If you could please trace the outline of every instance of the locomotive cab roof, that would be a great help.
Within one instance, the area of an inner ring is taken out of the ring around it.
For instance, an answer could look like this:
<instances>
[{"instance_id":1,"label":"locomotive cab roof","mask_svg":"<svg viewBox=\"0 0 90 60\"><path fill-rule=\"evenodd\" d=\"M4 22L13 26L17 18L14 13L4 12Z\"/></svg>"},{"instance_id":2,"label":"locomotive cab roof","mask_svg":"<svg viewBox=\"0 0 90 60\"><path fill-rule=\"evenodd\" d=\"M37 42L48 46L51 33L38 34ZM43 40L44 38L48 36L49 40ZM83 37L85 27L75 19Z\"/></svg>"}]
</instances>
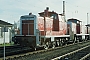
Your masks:
<instances>
[{"instance_id":1,"label":"locomotive cab roof","mask_svg":"<svg viewBox=\"0 0 90 60\"><path fill-rule=\"evenodd\" d=\"M49 11L48 12L48 17L49 17L53 14L59 15L55 12L53 11L51 11L53 12ZM44 17L45 16L45 12L44 12L37 13L41 16Z\"/></svg>"},{"instance_id":2,"label":"locomotive cab roof","mask_svg":"<svg viewBox=\"0 0 90 60\"><path fill-rule=\"evenodd\" d=\"M85 25L89 27L90 27L90 24Z\"/></svg>"},{"instance_id":3,"label":"locomotive cab roof","mask_svg":"<svg viewBox=\"0 0 90 60\"><path fill-rule=\"evenodd\" d=\"M80 24L80 22L83 22L77 19L72 18L67 20L68 22L72 22L78 24Z\"/></svg>"},{"instance_id":4,"label":"locomotive cab roof","mask_svg":"<svg viewBox=\"0 0 90 60\"><path fill-rule=\"evenodd\" d=\"M53 19L54 20L58 20L62 17L60 16L63 16L63 14L58 14L58 13L53 11L49 11L49 8L46 8L46 10L44 10L44 12L37 13L40 15L38 16L44 17L48 17Z\"/></svg>"},{"instance_id":5,"label":"locomotive cab roof","mask_svg":"<svg viewBox=\"0 0 90 60\"><path fill-rule=\"evenodd\" d=\"M33 18L37 16L29 13L29 15L23 15L19 18L23 19L28 18Z\"/></svg>"},{"instance_id":6,"label":"locomotive cab roof","mask_svg":"<svg viewBox=\"0 0 90 60\"><path fill-rule=\"evenodd\" d=\"M57 15L59 14L53 11L49 11L49 10L48 6L45 11L44 9L44 12L37 13L40 15L38 16L45 17L43 16L47 17L51 17L53 15Z\"/></svg>"},{"instance_id":7,"label":"locomotive cab roof","mask_svg":"<svg viewBox=\"0 0 90 60\"><path fill-rule=\"evenodd\" d=\"M76 21L81 22L81 21L77 19L72 18L67 20L68 21Z\"/></svg>"}]
</instances>

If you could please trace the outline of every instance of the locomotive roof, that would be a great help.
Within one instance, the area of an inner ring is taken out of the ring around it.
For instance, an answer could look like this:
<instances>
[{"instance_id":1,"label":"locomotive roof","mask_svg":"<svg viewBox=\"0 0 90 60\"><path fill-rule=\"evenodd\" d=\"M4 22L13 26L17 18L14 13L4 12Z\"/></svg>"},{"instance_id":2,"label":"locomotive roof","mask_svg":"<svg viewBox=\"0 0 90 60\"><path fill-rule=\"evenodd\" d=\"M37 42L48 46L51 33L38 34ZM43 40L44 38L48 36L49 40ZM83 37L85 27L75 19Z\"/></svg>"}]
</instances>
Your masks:
<instances>
[{"instance_id":1,"label":"locomotive roof","mask_svg":"<svg viewBox=\"0 0 90 60\"><path fill-rule=\"evenodd\" d=\"M42 12L38 13L39 15L45 17L43 16L49 17L53 15L51 14L57 14L55 15L59 14L53 11L49 11L49 7L45 7L47 8L43 11L45 12Z\"/></svg>"},{"instance_id":2,"label":"locomotive roof","mask_svg":"<svg viewBox=\"0 0 90 60\"><path fill-rule=\"evenodd\" d=\"M52 14L59 14L53 11L48 11L48 15L50 16ZM40 16L44 16L44 13L46 12L42 12L38 13Z\"/></svg>"},{"instance_id":3,"label":"locomotive roof","mask_svg":"<svg viewBox=\"0 0 90 60\"><path fill-rule=\"evenodd\" d=\"M81 22L81 21L77 19L72 18L67 20L68 21L72 21L72 20Z\"/></svg>"},{"instance_id":4,"label":"locomotive roof","mask_svg":"<svg viewBox=\"0 0 90 60\"><path fill-rule=\"evenodd\" d=\"M27 17L36 16L32 14L33 15L23 15L20 17Z\"/></svg>"},{"instance_id":5,"label":"locomotive roof","mask_svg":"<svg viewBox=\"0 0 90 60\"><path fill-rule=\"evenodd\" d=\"M52 11L47 11L52 14L52 13L57 14L56 12ZM46 12L39 12L41 13L37 13L40 14L44 14Z\"/></svg>"},{"instance_id":6,"label":"locomotive roof","mask_svg":"<svg viewBox=\"0 0 90 60\"><path fill-rule=\"evenodd\" d=\"M88 26L90 27L90 24L85 25Z\"/></svg>"},{"instance_id":7,"label":"locomotive roof","mask_svg":"<svg viewBox=\"0 0 90 60\"><path fill-rule=\"evenodd\" d=\"M3 25L12 26L12 24L4 21L2 20L0 20L0 25Z\"/></svg>"}]
</instances>

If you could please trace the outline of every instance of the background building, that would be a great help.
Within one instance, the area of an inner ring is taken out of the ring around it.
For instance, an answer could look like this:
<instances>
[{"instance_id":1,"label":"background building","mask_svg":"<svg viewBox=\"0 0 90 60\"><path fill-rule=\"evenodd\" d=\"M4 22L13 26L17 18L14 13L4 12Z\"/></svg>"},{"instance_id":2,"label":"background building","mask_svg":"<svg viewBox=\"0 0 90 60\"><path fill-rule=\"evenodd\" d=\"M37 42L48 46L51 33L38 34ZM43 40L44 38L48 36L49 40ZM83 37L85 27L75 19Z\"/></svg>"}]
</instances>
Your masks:
<instances>
[{"instance_id":1,"label":"background building","mask_svg":"<svg viewBox=\"0 0 90 60\"><path fill-rule=\"evenodd\" d=\"M4 21L0 20L0 44L3 44L4 42L4 31L5 33L5 43L10 43L12 39L12 24Z\"/></svg>"}]
</instances>

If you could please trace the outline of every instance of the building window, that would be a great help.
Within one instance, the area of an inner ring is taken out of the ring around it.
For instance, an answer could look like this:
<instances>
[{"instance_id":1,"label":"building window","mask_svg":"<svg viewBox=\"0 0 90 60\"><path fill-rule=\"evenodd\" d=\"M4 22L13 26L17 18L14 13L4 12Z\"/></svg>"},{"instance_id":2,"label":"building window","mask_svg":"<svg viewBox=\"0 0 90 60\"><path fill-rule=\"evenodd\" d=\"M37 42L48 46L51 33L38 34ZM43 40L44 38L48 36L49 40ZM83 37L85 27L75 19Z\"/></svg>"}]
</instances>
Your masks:
<instances>
[{"instance_id":1,"label":"building window","mask_svg":"<svg viewBox=\"0 0 90 60\"><path fill-rule=\"evenodd\" d=\"M3 37L3 33L1 27L0 30L0 37Z\"/></svg>"}]
</instances>

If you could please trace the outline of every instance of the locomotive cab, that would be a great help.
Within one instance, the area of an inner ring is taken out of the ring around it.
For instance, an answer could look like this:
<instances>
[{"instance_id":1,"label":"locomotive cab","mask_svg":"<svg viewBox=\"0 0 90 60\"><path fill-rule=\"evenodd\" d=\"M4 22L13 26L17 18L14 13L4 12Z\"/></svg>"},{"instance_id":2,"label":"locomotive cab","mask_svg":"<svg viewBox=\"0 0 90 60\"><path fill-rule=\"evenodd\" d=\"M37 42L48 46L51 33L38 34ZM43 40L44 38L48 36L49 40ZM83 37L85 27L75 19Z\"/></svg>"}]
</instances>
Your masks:
<instances>
[{"instance_id":1,"label":"locomotive cab","mask_svg":"<svg viewBox=\"0 0 90 60\"><path fill-rule=\"evenodd\" d=\"M37 44L39 44L39 30L38 30L36 25L34 24L38 24L36 22L37 18L36 15L34 15L30 13L28 14L30 15L25 15L20 17L20 29L19 27L20 31L20 34L14 36L14 41L13 39L14 42L23 46L28 46L33 48L36 47Z\"/></svg>"}]
</instances>

